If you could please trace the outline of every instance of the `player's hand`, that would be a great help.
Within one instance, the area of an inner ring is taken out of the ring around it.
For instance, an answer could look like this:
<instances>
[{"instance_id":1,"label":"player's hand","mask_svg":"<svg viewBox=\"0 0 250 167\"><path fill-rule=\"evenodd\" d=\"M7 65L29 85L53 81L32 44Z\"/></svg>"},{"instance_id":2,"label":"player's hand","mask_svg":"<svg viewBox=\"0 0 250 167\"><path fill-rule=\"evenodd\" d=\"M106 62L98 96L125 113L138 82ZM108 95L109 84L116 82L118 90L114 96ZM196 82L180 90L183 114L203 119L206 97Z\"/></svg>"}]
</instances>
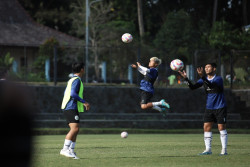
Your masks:
<instances>
[{"instance_id":1,"label":"player's hand","mask_svg":"<svg viewBox=\"0 0 250 167\"><path fill-rule=\"evenodd\" d=\"M82 104L85 106L86 110L89 110L90 108L90 104L86 102Z\"/></svg>"},{"instance_id":2,"label":"player's hand","mask_svg":"<svg viewBox=\"0 0 250 167\"><path fill-rule=\"evenodd\" d=\"M184 69L182 72L181 70L177 72L184 78L187 78L187 75Z\"/></svg>"},{"instance_id":3,"label":"player's hand","mask_svg":"<svg viewBox=\"0 0 250 167\"><path fill-rule=\"evenodd\" d=\"M133 68L137 68L137 65L133 64L130 66Z\"/></svg>"},{"instance_id":4,"label":"player's hand","mask_svg":"<svg viewBox=\"0 0 250 167\"><path fill-rule=\"evenodd\" d=\"M198 67L197 70L198 75L202 78L203 76L203 67Z\"/></svg>"}]
</instances>

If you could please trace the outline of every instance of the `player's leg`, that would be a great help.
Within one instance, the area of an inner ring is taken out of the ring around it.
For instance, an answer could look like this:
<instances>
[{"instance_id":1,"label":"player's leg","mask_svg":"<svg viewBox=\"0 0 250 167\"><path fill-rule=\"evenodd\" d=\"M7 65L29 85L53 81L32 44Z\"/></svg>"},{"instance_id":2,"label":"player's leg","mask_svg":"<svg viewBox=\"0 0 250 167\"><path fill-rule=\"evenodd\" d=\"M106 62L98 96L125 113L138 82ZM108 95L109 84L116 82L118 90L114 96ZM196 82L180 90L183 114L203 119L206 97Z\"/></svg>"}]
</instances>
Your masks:
<instances>
[{"instance_id":1,"label":"player's leg","mask_svg":"<svg viewBox=\"0 0 250 167\"><path fill-rule=\"evenodd\" d=\"M76 155L75 151L74 151L76 143L76 139L79 132L79 123L71 123L69 124L70 128L70 132L67 134L66 139L71 139L72 142L71 143L69 147L70 154L71 153L74 157L75 159L79 159Z\"/></svg>"},{"instance_id":2,"label":"player's leg","mask_svg":"<svg viewBox=\"0 0 250 167\"><path fill-rule=\"evenodd\" d=\"M141 109L148 109L153 107L152 103L148 101L150 101L150 100L153 96L153 94L142 90L141 93Z\"/></svg>"},{"instance_id":3,"label":"player's leg","mask_svg":"<svg viewBox=\"0 0 250 167\"><path fill-rule=\"evenodd\" d=\"M157 102L152 102L153 107L154 106L158 106L163 107L170 108L170 105L168 103L167 104L163 98L162 100L161 100Z\"/></svg>"},{"instance_id":4,"label":"player's leg","mask_svg":"<svg viewBox=\"0 0 250 167\"><path fill-rule=\"evenodd\" d=\"M204 154L211 154L212 152L211 148L212 146L212 133L211 129L212 131L213 122L208 122L204 123L204 138L205 148L206 148L204 152L206 153Z\"/></svg>"},{"instance_id":5,"label":"player's leg","mask_svg":"<svg viewBox=\"0 0 250 167\"><path fill-rule=\"evenodd\" d=\"M227 147L228 137L226 128L226 124L218 124L218 129L220 133L220 138L222 146L221 154L219 155L227 155Z\"/></svg>"},{"instance_id":6,"label":"player's leg","mask_svg":"<svg viewBox=\"0 0 250 167\"><path fill-rule=\"evenodd\" d=\"M72 140L74 141L76 140L76 136L79 130L79 115L78 111L70 110L66 111L64 111L64 115L70 128L70 130L67 134L65 138L65 139L64 143L63 148L60 152L60 154L66 156L66 157L70 157L74 158L75 156L71 154L70 149L71 143L72 145Z\"/></svg>"},{"instance_id":7,"label":"player's leg","mask_svg":"<svg viewBox=\"0 0 250 167\"><path fill-rule=\"evenodd\" d=\"M208 155L212 154L212 127L214 123L215 118L214 118L213 114L213 110L206 110L204 114L204 127L203 125L204 132L204 136L205 150L201 153L198 155Z\"/></svg>"},{"instance_id":8,"label":"player's leg","mask_svg":"<svg viewBox=\"0 0 250 167\"><path fill-rule=\"evenodd\" d=\"M221 108L223 109L218 109L217 115L218 125L218 129L220 133L220 138L222 146L221 154L219 155L227 155L227 147L228 137L226 128L226 124L227 112L226 108Z\"/></svg>"}]
</instances>

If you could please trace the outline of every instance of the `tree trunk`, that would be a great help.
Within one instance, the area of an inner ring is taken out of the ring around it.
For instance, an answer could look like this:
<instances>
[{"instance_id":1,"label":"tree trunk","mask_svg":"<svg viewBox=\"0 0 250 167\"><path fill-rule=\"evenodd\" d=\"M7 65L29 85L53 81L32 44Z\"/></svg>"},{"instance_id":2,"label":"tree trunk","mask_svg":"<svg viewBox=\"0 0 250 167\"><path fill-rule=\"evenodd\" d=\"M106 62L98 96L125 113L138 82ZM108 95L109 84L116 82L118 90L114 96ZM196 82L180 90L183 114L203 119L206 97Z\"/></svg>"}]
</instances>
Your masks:
<instances>
[{"instance_id":1,"label":"tree trunk","mask_svg":"<svg viewBox=\"0 0 250 167\"><path fill-rule=\"evenodd\" d=\"M100 75L99 66L99 60L97 50L96 48L94 51L94 60L95 58L94 62L95 66L95 70L96 78L99 79L100 79Z\"/></svg>"},{"instance_id":2,"label":"tree trunk","mask_svg":"<svg viewBox=\"0 0 250 167\"><path fill-rule=\"evenodd\" d=\"M246 25L248 25L247 14L247 0L243 0L242 7L243 11L242 9L243 13L243 23L244 27Z\"/></svg>"},{"instance_id":3,"label":"tree trunk","mask_svg":"<svg viewBox=\"0 0 250 167\"><path fill-rule=\"evenodd\" d=\"M143 37L145 32L144 27L143 17L142 2L141 0L137 0L137 6L138 14L138 18L139 30L141 40L142 38Z\"/></svg>"},{"instance_id":4,"label":"tree trunk","mask_svg":"<svg viewBox=\"0 0 250 167\"><path fill-rule=\"evenodd\" d=\"M215 20L216 22L217 10L218 4L218 0L214 0L213 14L212 26L213 24L214 26Z\"/></svg>"}]
</instances>

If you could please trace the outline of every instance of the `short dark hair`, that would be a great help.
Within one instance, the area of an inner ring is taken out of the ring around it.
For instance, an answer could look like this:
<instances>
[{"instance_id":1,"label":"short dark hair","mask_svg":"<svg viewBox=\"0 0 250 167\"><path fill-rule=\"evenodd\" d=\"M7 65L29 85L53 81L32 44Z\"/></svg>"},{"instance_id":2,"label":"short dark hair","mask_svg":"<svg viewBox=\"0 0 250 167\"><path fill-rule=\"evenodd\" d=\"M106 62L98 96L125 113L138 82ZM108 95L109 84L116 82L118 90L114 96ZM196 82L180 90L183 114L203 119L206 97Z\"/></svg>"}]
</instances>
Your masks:
<instances>
[{"instance_id":1,"label":"short dark hair","mask_svg":"<svg viewBox=\"0 0 250 167\"><path fill-rule=\"evenodd\" d=\"M72 66L72 72L74 73L78 73L82 70L80 69L84 69L85 66L84 63L73 63Z\"/></svg>"},{"instance_id":2,"label":"short dark hair","mask_svg":"<svg viewBox=\"0 0 250 167\"><path fill-rule=\"evenodd\" d=\"M218 68L217 67L216 63L208 63L205 65L210 65L214 68Z\"/></svg>"}]
</instances>

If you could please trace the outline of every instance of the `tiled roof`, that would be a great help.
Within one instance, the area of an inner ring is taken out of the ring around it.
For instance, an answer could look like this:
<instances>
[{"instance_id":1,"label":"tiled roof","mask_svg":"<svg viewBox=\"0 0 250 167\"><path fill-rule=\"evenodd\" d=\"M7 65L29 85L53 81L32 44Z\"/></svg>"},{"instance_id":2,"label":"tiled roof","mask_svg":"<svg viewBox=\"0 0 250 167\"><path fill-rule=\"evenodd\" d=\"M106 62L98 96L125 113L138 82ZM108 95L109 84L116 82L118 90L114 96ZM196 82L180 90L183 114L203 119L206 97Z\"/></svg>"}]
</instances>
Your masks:
<instances>
[{"instance_id":1,"label":"tiled roof","mask_svg":"<svg viewBox=\"0 0 250 167\"><path fill-rule=\"evenodd\" d=\"M61 32L57 31L53 29L39 24L33 21L32 19L26 12L17 0L0 0L0 45L15 46L39 46L45 42L49 38L53 37L58 40L60 44L73 45L77 45L80 41L79 39Z\"/></svg>"}]
</instances>

